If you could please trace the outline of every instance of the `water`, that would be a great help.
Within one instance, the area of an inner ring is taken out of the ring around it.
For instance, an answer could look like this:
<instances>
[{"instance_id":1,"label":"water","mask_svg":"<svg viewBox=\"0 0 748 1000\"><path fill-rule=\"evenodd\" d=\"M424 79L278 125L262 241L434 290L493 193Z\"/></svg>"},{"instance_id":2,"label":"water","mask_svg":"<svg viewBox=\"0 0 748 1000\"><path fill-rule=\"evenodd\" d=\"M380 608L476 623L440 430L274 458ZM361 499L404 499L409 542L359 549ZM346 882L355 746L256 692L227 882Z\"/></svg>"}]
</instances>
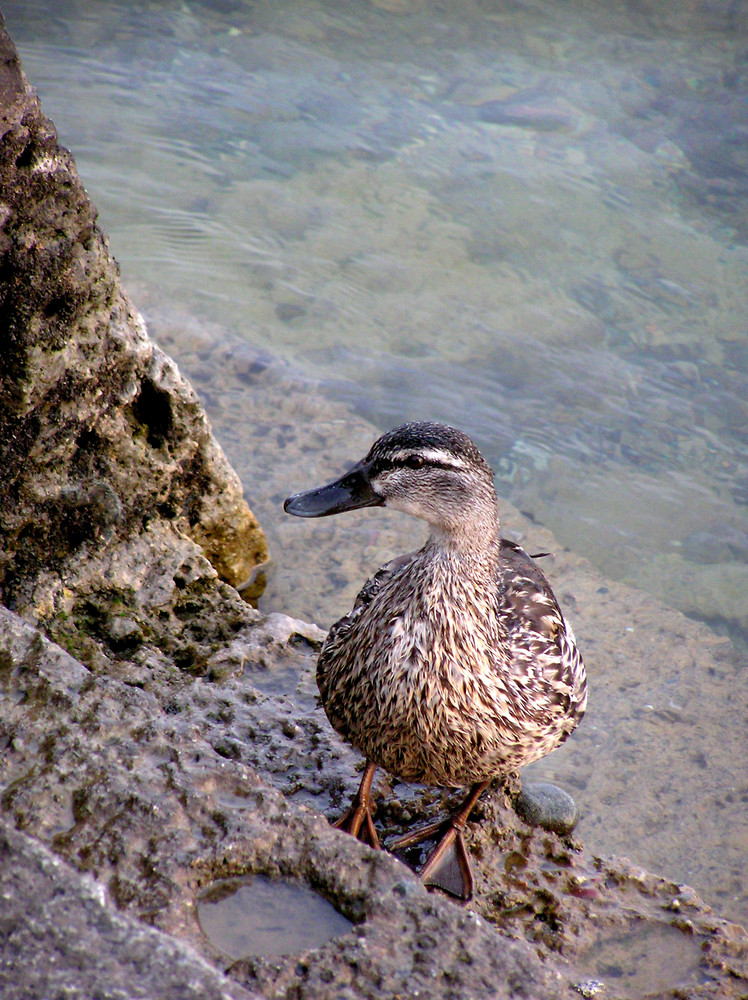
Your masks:
<instances>
[{"instance_id":1,"label":"water","mask_svg":"<svg viewBox=\"0 0 748 1000\"><path fill-rule=\"evenodd\" d=\"M256 876L247 878L222 880L211 885L197 898L197 915L202 930L217 949L234 960L254 956L279 956L321 947L332 938L346 933L353 924L336 911L331 904L310 889L291 883Z\"/></svg>"},{"instance_id":2,"label":"water","mask_svg":"<svg viewBox=\"0 0 748 1000\"><path fill-rule=\"evenodd\" d=\"M223 346L245 343L250 356L285 365L301 396L305 387L385 428L408 418L446 419L473 435L495 468L501 492L613 579L627 580L730 637L742 649L748 635L748 198L748 103L745 99L748 3L521 2L392 0L165 2L14 0L2 7L29 77L77 161L134 301L149 312L175 311L171 350L203 391L218 434L239 469L260 450L250 404L262 387L221 398L236 389L220 367ZM279 497L318 482L267 464L267 474L245 479L279 563L263 604L327 624L344 610L352 580L345 562L329 565L338 527L305 527L307 552L326 545L327 579L304 573L286 543L293 529L281 524ZM703 830L714 870L727 855L738 865L746 840L740 760L731 760L715 780L733 819ZM662 868L677 867L678 807L674 807L668 851L646 856L652 835L622 851ZM679 751L656 776L664 810L673 769L689 767L690 731L683 727ZM320 434L319 482L340 472L341 449ZM746 702L744 669L719 694L734 707ZM631 739L666 743L670 729L652 729L654 712ZM588 756L600 768L607 741L602 731ZM371 560L387 546L376 528L368 543ZM639 711L623 682L617 710ZM717 697L708 678L688 704ZM280 437L269 406L263 412L267 433ZM719 711L715 711L710 745L720 745ZM312 422L320 415L311 402L297 411ZM746 913L744 893L732 913Z\"/></svg>"},{"instance_id":3,"label":"water","mask_svg":"<svg viewBox=\"0 0 748 1000\"><path fill-rule=\"evenodd\" d=\"M27 0L3 5L29 76L78 162L131 290L144 287L286 359L382 427L424 414L462 426L484 446L508 497L554 529L559 539L618 579L626 579L743 640L748 633L748 377L746 208L748 111L743 74L748 9L743 4L654 5L439 3L129 3Z\"/></svg>"},{"instance_id":4,"label":"water","mask_svg":"<svg viewBox=\"0 0 748 1000\"><path fill-rule=\"evenodd\" d=\"M688 996L687 989L703 985L705 977L699 969L700 950L698 941L680 930L665 926L654 928L648 927L606 937L602 936L582 959L586 972L592 974L597 982L605 983L605 991L601 991L602 998L608 992L618 1000L626 1000L660 992L665 995L667 990L673 991L670 995L678 996L677 987L681 987L683 996Z\"/></svg>"}]
</instances>

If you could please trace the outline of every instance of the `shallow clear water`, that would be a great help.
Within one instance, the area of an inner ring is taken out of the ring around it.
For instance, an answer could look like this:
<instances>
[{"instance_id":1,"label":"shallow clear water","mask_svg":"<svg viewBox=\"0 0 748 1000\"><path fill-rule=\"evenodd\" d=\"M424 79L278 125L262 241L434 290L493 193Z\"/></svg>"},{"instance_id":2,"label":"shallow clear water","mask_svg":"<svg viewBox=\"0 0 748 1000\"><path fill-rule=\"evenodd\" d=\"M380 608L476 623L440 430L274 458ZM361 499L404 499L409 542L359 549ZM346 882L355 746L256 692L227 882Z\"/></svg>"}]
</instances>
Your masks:
<instances>
[{"instance_id":1,"label":"shallow clear water","mask_svg":"<svg viewBox=\"0 0 748 1000\"><path fill-rule=\"evenodd\" d=\"M688 987L699 983L699 942L684 932L664 925L658 929L648 927L605 937L597 941L583 960L585 972L606 985L606 992L600 991L603 998L608 991L618 1000L625 1000L654 994L667 995L666 991L672 990L671 995L678 995L677 987L681 987L683 996L687 996Z\"/></svg>"},{"instance_id":2,"label":"shallow clear water","mask_svg":"<svg viewBox=\"0 0 748 1000\"><path fill-rule=\"evenodd\" d=\"M496 468L505 495L551 527L561 540L615 577L629 580L741 639L748 633L748 281L748 110L744 79L748 10L744 4L515 3L378 0L347 2L83 3L72 0L28 0L3 4L28 75L77 160L129 286L209 320L293 364L381 427L424 415L455 423L474 435Z\"/></svg>"},{"instance_id":3,"label":"shallow clear water","mask_svg":"<svg viewBox=\"0 0 748 1000\"><path fill-rule=\"evenodd\" d=\"M331 904L309 888L260 876L225 880L213 884L200 894L196 903L197 915L201 928L215 948L234 960L252 956L280 956L322 947L332 938L346 933L353 924L336 911Z\"/></svg>"},{"instance_id":4,"label":"shallow clear water","mask_svg":"<svg viewBox=\"0 0 748 1000\"><path fill-rule=\"evenodd\" d=\"M471 433L495 468L502 492L612 578L628 580L745 644L748 628L748 228L747 3L493 2L486 0L334 0L176 2L10 0L2 8L26 71L79 166L135 303L198 318L211 338L241 338L261 354L286 360L298 377L384 428L409 418L445 419ZM295 579L280 573L272 583L264 606L299 613L309 606ZM239 438L229 422L215 421L219 439ZM270 503L259 482L251 483L258 509ZM343 609L317 604L322 625ZM288 492L307 486L288 471ZM276 554L282 536L268 523Z\"/></svg>"}]
</instances>

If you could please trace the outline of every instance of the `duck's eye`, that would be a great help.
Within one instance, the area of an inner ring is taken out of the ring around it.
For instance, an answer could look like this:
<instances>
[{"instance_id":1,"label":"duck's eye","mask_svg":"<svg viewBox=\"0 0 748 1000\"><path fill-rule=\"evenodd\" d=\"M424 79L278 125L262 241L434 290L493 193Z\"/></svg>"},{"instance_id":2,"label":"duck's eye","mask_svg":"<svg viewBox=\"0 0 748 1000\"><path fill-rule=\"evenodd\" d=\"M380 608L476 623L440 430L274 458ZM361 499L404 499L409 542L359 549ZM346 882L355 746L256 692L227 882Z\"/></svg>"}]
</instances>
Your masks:
<instances>
[{"instance_id":1,"label":"duck's eye","mask_svg":"<svg viewBox=\"0 0 748 1000\"><path fill-rule=\"evenodd\" d=\"M403 463L408 467L413 469L417 469L421 468L424 464L424 460L422 456L416 454L408 456Z\"/></svg>"}]
</instances>

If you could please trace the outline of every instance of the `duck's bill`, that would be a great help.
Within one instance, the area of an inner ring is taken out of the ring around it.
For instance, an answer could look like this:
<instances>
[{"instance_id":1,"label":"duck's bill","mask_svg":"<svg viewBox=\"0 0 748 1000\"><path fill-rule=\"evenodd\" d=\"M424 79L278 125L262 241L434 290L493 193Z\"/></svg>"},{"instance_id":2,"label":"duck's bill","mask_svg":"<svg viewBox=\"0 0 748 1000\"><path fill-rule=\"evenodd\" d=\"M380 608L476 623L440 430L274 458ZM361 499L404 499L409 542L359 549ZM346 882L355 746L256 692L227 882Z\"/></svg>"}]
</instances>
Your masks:
<instances>
[{"instance_id":1,"label":"duck's bill","mask_svg":"<svg viewBox=\"0 0 748 1000\"><path fill-rule=\"evenodd\" d=\"M340 479L327 485L291 496L284 503L284 510L290 514L302 517L321 517L366 507L383 505L384 501L372 488L361 463Z\"/></svg>"}]
</instances>

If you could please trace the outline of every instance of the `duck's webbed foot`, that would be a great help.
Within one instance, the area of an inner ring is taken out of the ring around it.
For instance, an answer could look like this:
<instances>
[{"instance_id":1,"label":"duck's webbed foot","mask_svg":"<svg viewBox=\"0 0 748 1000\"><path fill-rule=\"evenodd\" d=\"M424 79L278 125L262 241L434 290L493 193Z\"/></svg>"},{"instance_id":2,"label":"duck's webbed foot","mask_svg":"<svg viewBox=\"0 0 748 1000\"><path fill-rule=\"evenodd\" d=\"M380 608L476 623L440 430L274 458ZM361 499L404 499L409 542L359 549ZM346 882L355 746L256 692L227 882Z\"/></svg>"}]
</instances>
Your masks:
<instances>
[{"instance_id":1,"label":"duck's webbed foot","mask_svg":"<svg viewBox=\"0 0 748 1000\"><path fill-rule=\"evenodd\" d=\"M440 820L400 837L390 845L392 850L400 850L432 838L438 834L442 834L437 844L429 854L419 873L422 882L426 885L435 886L465 902L473 897L473 880L469 861L462 834L470 814L478 799L490 782L484 781L475 784L460 809L446 820Z\"/></svg>"},{"instance_id":2,"label":"duck's webbed foot","mask_svg":"<svg viewBox=\"0 0 748 1000\"><path fill-rule=\"evenodd\" d=\"M380 849L380 842L373 821L371 807L371 786L376 767L373 763L367 762L359 789L355 796L349 809L339 820L332 824L335 827L351 834L375 849Z\"/></svg>"}]
</instances>

